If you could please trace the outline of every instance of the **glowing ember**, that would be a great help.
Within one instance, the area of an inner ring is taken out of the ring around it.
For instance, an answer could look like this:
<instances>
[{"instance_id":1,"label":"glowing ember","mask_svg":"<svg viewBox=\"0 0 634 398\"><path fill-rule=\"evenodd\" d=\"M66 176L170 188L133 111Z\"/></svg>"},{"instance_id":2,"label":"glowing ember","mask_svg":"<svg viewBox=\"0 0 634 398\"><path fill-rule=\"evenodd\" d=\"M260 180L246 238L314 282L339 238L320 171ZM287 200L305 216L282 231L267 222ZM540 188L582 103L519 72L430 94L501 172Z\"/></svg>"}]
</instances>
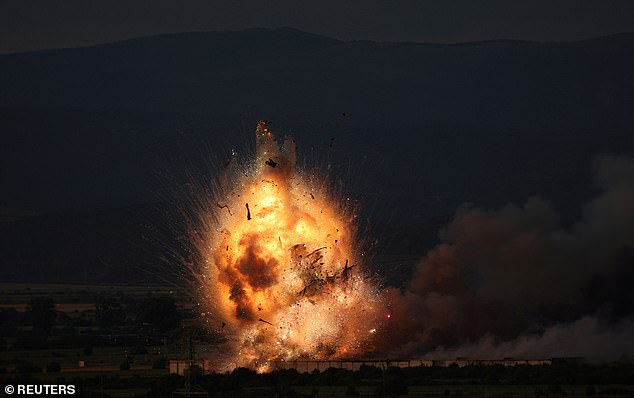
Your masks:
<instances>
[{"instance_id":1,"label":"glowing ember","mask_svg":"<svg viewBox=\"0 0 634 398\"><path fill-rule=\"evenodd\" d=\"M322 178L295 169L295 142L288 137L280 147L264 121L256 129L257 149L255 162L237 172L214 206L216 229L203 246L203 254L206 264L202 277L204 298L211 308L215 320L232 340L223 367L248 366L264 372L272 362L303 358L322 359L358 356L369 350L372 339L384 318L385 308L376 286L365 274L355 242L354 218L348 209L334 201Z\"/></svg>"}]
</instances>

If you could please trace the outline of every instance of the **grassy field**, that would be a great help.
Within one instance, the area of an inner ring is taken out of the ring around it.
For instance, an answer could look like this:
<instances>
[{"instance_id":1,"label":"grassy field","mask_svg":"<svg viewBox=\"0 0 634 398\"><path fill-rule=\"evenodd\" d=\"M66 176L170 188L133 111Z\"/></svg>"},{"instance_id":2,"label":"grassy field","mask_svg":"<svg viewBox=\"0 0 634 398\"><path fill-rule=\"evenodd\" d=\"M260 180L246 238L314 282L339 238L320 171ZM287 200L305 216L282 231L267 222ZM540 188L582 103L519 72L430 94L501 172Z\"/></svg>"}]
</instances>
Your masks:
<instances>
[{"instance_id":1,"label":"grassy field","mask_svg":"<svg viewBox=\"0 0 634 398\"><path fill-rule=\"evenodd\" d=\"M18 361L28 361L38 366L44 370L49 363L56 362L60 364L62 373L67 373L72 372L76 373L102 371L118 370L121 363L126 357L130 357L134 360L131 365L132 369L143 369L150 368L155 360L159 357L162 347L146 347L148 353L135 355L128 352L124 348L114 347L95 347L91 355L86 355L82 349L54 349L19 351L10 351L0 352L0 366L7 367ZM85 361L85 367L80 367L79 361Z\"/></svg>"},{"instance_id":2,"label":"grassy field","mask_svg":"<svg viewBox=\"0 0 634 398\"><path fill-rule=\"evenodd\" d=\"M407 395L399 395L403 397L459 397L463 396L500 398L513 397L517 398L530 397L588 397L585 385L567 385L561 386L561 392L551 392L552 386L540 385L424 385L422 386L409 386ZM329 397L336 398L350 397L347 393L349 387L339 386L298 386L293 388L299 396L312 396L313 391L317 389L319 398ZM634 385L603 385L595 387L595 397L634 397ZM360 397L375 397L376 386L354 386Z\"/></svg>"},{"instance_id":3,"label":"grassy field","mask_svg":"<svg viewBox=\"0 0 634 398\"><path fill-rule=\"evenodd\" d=\"M0 381L29 379L53 383L63 380L79 384L91 396L105 396L127 398L145 396L151 387L169 392L184 385L184 378L168 376L169 370L164 367L167 359L187 357L187 340L177 333L193 322L192 300L181 291L159 286L103 286L0 283L0 309L5 323L0 326L6 333L0 336ZM302 374L245 375L239 371L233 380L234 374L199 376L198 383L218 397L248 397L273 396L276 382L288 392L277 396L314 397L328 397L373 396L390 377L395 377L388 389L397 389L404 383L426 383L408 387L406 397L627 397L634 398L634 379L630 382L634 369L631 364L607 365L602 367L580 366L573 363L557 366L531 367L531 372L516 373L514 368L501 367L487 368L487 372L466 372L456 368L424 369L381 374L341 371L334 369L316 375ZM55 318L48 328L35 329L37 309L26 313L28 303L38 303L38 297L50 299L47 309ZM395 281L406 277L407 265L413 260L405 255L381 259L383 266L394 268ZM115 325L97 322L108 311L104 309L104 298L119 305L120 320ZM173 311L181 315L175 324L163 329L153 328L167 318L165 300L172 302ZM162 308L149 322L144 317L144 308ZM558 379L562 385L521 385L512 383L546 383ZM607 383L589 387L583 383ZM533 378L520 378L524 373ZM354 387L347 386L354 379Z\"/></svg>"},{"instance_id":4,"label":"grassy field","mask_svg":"<svg viewBox=\"0 0 634 398\"><path fill-rule=\"evenodd\" d=\"M163 286L149 286L117 285L118 286L102 285L66 284L42 284L20 283L0 283L0 301L2 307L16 307L16 304L21 305L28 303L31 298L37 296L45 296L54 298L57 303L86 303L86 300L92 298L96 295L123 295L141 297L151 294L158 295L168 295L174 293L174 288Z\"/></svg>"}]
</instances>

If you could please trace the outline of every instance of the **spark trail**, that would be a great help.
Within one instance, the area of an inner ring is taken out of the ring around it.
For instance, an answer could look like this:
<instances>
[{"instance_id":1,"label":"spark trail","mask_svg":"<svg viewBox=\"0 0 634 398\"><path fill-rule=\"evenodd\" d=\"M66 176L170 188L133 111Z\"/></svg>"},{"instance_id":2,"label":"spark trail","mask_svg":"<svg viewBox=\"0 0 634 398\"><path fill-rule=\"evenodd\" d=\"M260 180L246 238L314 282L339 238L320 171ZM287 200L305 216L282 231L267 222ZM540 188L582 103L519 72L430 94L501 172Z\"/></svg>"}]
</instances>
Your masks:
<instances>
[{"instance_id":1,"label":"spark trail","mask_svg":"<svg viewBox=\"0 0 634 398\"><path fill-rule=\"evenodd\" d=\"M259 122L256 131L256 155L254 160L233 175L214 202L223 204L209 207L216 224L199 248L205 263L201 274L203 302L210 308L209 312L231 338L223 366L228 369L238 366L247 366L262 372L270 369L272 362L302 358L321 359L355 357L370 351L373 337L384 321L385 305L377 285L364 269L356 240L354 217L350 209L334 198L323 179L313 173L305 173L296 166L295 142L288 137L280 146L265 122Z\"/></svg>"}]
</instances>

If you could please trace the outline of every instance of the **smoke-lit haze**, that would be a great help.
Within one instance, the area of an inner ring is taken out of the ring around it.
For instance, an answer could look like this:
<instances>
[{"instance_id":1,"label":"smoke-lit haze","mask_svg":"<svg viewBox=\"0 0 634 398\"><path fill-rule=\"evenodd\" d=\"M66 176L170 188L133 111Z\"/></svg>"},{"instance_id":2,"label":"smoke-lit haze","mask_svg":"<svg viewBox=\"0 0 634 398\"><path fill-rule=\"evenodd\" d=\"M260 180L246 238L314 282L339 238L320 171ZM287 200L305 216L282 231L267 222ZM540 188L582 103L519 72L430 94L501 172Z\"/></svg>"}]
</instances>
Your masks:
<instances>
[{"instance_id":1,"label":"smoke-lit haze","mask_svg":"<svg viewBox=\"0 0 634 398\"><path fill-rule=\"evenodd\" d=\"M557 211L545 199L531 197L521 206L510 204L495 211L464 205L457 210L453 220L440 232L442 243L429 252L421 261L412 280L403 292L393 288L388 292L394 313L391 336L384 344L384 350L400 356L432 352L434 357L474 356L481 357L518 356L525 357L584 356L592 360L614 359L623 353L632 354L634 347L631 337L634 333L633 312L634 250L634 159L628 157L602 156L595 161L594 184L601 193L583 207L581 219L572 225L561 225Z\"/></svg>"}]
</instances>

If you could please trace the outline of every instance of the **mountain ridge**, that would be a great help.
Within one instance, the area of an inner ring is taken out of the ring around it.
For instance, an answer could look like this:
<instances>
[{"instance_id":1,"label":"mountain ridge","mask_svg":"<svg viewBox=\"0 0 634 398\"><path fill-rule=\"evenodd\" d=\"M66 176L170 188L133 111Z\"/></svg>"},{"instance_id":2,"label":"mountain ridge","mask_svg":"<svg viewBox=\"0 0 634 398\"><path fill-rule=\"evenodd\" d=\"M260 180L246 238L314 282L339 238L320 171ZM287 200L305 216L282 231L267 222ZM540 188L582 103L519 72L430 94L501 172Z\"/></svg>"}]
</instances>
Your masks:
<instances>
[{"instance_id":1,"label":"mountain ridge","mask_svg":"<svg viewBox=\"0 0 634 398\"><path fill-rule=\"evenodd\" d=\"M196 36L200 37L218 34L250 34L291 33L328 41L334 44L347 43L364 43L429 46L464 46L488 44L542 44L561 45L578 44L599 41L617 41L634 40L634 32L623 32L573 40L551 41L512 39L492 39L443 43L430 41L381 41L360 39L356 40L341 40L317 33L313 33L290 27L280 27L278 28L255 28L232 30L218 30L174 32L135 37L76 47L65 47L4 53L0 53L0 57L7 56L70 50L89 49L125 44L137 44L148 40L180 38L185 39L190 39Z\"/></svg>"},{"instance_id":2,"label":"mountain ridge","mask_svg":"<svg viewBox=\"0 0 634 398\"><path fill-rule=\"evenodd\" d=\"M221 158L228 148L245 148L251 141L251 131L259 119L270 120L280 135L292 131L309 158L314 154L336 174L350 175L350 165L366 164L351 190L371 197L381 218L426 218L449 212L466 200L493 206L537 194L566 205L587 193L587 171L596 152L630 153L634 148L630 137L634 129L631 107L634 99L634 34L559 44L502 41L481 44L435 45L336 40L291 29L261 30L165 35L78 49L57 50L0 56L0 131L4 132L0 155L3 206L44 210L121 206L158 200L156 174L166 168L180 168L192 158L200 158L200 141Z\"/></svg>"}]
</instances>

